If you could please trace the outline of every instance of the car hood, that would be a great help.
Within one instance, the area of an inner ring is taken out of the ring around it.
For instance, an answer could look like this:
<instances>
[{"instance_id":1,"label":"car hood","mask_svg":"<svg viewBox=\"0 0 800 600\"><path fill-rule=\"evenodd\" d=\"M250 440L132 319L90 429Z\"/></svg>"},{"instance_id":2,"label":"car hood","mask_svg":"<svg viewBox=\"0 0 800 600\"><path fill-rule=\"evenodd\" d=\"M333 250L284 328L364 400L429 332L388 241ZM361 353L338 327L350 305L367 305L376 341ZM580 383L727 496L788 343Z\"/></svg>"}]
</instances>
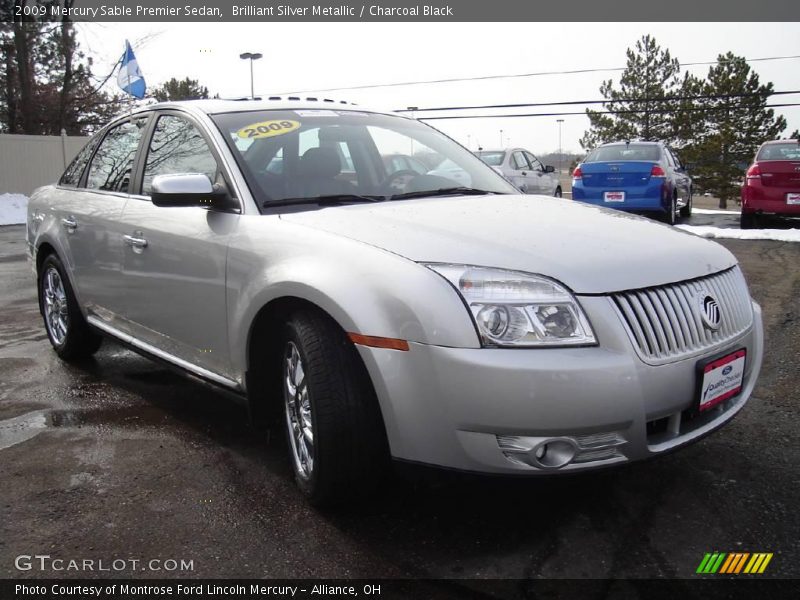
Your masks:
<instances>
[{"instance_id":1,"label":"car hood","mask_svg":"<svg viewBox=\"0 0 800 600\"><path fill-rule=\"evenodd\" d=\"M734 256L722 246L686 232L637 216L548 197L524 195L435 198L330 207L318 210L283 214L282 219L353 239L417 261L488 266L545 275L560 281L578 294L598 294L653 286L700 277L726 269L736 264Z\"/></svg>"}]
</instances>

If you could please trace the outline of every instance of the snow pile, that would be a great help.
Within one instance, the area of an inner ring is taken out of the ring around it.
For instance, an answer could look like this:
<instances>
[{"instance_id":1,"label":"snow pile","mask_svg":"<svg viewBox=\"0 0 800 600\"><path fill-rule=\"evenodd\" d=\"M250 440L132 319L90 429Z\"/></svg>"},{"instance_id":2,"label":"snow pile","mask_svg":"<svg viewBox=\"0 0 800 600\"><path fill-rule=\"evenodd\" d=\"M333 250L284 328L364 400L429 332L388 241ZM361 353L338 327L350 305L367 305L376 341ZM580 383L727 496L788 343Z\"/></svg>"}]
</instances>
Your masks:
<instances>
[{"instance_id":1,"label":"snow pile","mask_svg":"<svg viewBox=\"0 0 800 600\"><path fill-rule=\"evenodd\" d=\"M740 211L725 210L719 209L705 209L693 207L692 212L698 214L712 215L716 214L720 214L739 215Z\"/></svg>"},{"instance_id":2,"label":"snow pile","mask_svg":"<svg viewBox=\"0 0 800 600\"><path fill-rule=\"evenodd\" d=\"M787 242L800 242L800 229L749 229L745 230L729 228L721 228L710 226L675 225L676 227L699 236L707 238L717 238L751 240L767 240Z\"/></svg>"},{"instance_id":3,"label":"snow pile","mask_svg":"<svg viewBox=\"0 0 800 600\"><path fill-rule=\"evenodd\" d=\"M28 197L20 194L9 194L0 194L0 225L24 224L26 221Z\"/></svg>"}]
</instances>

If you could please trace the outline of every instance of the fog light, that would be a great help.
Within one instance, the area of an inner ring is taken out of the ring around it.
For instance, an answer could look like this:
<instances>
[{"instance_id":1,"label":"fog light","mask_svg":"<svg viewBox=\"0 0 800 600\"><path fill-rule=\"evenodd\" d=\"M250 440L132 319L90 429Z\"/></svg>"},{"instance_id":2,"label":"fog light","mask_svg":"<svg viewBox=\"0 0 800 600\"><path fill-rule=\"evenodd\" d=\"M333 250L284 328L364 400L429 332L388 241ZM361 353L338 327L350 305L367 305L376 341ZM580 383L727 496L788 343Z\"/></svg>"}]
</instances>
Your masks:
<instances>
[{"instance_id":1,"label":"fog light","mask_svg":"<svg viewBox=\"0 0 800 600\"><path fill-rule=\"evenodd\" d=\"M535 459L542 467L551 468L560 468L571 462L575 456L577 449L576 445L570 441L562 439L558 439L540 444L535 451Z\"/></svg>"}]
</instances>

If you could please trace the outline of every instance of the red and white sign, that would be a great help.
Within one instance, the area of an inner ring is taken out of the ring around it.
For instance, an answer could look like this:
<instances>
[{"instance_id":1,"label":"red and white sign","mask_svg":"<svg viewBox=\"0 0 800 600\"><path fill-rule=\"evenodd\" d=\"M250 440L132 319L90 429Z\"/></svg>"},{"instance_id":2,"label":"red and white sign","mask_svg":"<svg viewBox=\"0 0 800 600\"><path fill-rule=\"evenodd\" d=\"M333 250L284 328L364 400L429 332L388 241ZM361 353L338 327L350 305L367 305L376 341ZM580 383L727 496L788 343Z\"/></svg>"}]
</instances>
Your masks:
<instances>
[{"instance_id":1,"label":"red and white sign","mask_svg":"<svg viewBox=\"0 0 800 600\"><path fill-rule=\"evenodd\" d=\"M604 192L604 202L625 202L625 191L614 191L612 192Z\"/></svg>"},{"instance_id":2,"label":"red and white sign","mask_svg":"<svg viewBox=\"0 0 800 600\"><path fill-rule=\"evenodd\" d=\"M746 349L741 349L733 353L704 365L702 384L700 390L699 410L703 411L709 409L723 401L740 393L742 389L746 358Z\"/></svg>"}]
</instances>

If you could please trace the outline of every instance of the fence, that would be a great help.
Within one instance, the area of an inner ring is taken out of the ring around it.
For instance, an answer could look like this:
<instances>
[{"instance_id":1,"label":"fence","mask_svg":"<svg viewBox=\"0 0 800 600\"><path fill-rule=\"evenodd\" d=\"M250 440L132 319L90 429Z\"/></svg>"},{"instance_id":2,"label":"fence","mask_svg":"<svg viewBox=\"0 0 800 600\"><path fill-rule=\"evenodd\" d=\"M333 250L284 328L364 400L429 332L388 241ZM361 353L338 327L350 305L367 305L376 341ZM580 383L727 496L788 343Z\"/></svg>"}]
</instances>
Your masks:
<instances>
[{"instance_id":1,"label":"fence","mask_svg":"<svg viewBox=\"0 0 800 600\"><path fill-rule=\"evenodd\" d=\"M55 182L64 170L66 166L90 138L78 136L49 136L2 134L0 138L0 193L18 193L29 196L36 187Z\"/></svg>"}]
</instances>

